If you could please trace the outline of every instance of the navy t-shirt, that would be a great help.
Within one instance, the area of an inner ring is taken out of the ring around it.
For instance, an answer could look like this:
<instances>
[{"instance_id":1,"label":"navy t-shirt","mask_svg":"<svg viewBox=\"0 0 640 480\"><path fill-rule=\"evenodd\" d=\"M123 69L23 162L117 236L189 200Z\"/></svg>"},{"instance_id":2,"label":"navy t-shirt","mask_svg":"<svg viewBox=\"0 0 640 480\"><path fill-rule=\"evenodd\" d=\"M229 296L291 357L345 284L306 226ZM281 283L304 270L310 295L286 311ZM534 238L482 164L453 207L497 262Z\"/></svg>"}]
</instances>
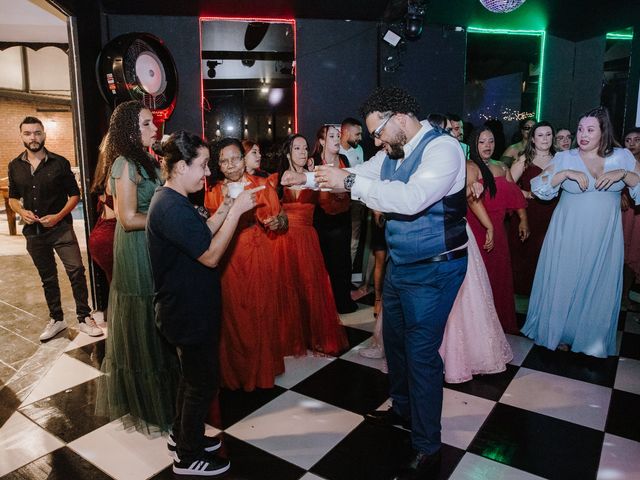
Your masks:
<instances>
[{"instance_id":1,"label":"navy t-shirt","mask_svg":"<svg viewBox=\"0 0 640 480\"><path fill-rule=\"evenodd\" d=\"M155 315L157 326L169 342L175 345L185 345L211 342L213 347L219 334L221 313L221 300L220 279L218 270L204 265L197 260L209 247L212 235L205 221L186 197L168 187L159 187L154 194L148 211L146 229L154 282L154 295Z\"/></svg>"}]
</instances>

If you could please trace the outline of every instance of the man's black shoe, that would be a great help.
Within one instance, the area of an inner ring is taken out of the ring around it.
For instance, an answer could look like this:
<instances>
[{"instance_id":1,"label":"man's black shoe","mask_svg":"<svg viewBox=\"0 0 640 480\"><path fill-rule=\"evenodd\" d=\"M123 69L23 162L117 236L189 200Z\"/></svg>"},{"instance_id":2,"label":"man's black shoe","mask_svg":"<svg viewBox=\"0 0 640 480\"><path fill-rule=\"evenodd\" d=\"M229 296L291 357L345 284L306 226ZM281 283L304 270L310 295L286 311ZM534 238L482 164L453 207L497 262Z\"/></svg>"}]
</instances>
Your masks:
<instances>
[{"instance_id":1,"label":"man's black shoe","mask_svg":"<svg viewBox=\"0 0 640 480\"><path fill-rule=\"evenodd\" d=\"M395 412L391 406L388 410L376 410L365 414L365 420L373 424L383 426L394 426L403 428L411 431L411 421L403 417Z\"/></svg>"},{"instance_id":2,"label":"man's black shoe","mask_svg":"<svg viewBox=\"0 0 640 480\"><path fill-rule=\"evenodd\" d=\"M393 480L428 480L435 479L439 472L441 461L441 450L440 450L433 454L418 453L404 466L400 470L393 478Z\"/></svg>"}]
</instances>

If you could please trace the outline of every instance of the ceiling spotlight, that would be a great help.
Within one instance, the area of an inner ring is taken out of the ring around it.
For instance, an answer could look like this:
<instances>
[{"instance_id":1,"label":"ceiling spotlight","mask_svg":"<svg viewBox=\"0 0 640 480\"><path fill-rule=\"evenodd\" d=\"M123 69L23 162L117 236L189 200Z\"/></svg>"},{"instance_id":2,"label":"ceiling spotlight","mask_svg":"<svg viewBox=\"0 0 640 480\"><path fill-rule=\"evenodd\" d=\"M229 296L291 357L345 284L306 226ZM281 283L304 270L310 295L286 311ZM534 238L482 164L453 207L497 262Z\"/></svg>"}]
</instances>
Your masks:
<instances>
[{"instance_id":1,"label":"ceiling spotlight","mask_svg":"<svg viewBox=\"0 0 640 480\"><path fill-rule=\"evenodd\" d=\"M405 20L405 37L410 40L417 40L421 36L423 28L425 9L420 1L410 0L408 2L407 14Z\"/></svg>"},{"instance_id":2,"label":"ceiling spotlight","mask_svg":"<svg viewBox=\"0 0 640 480\"><path fill-rule=\"evenodd\" d=\"M208 70L206 75L210 78L215 78L216 76L216 72L215 68L223 63L222 61L211 60L206 62Z\"/></svg>"}]
</instances>

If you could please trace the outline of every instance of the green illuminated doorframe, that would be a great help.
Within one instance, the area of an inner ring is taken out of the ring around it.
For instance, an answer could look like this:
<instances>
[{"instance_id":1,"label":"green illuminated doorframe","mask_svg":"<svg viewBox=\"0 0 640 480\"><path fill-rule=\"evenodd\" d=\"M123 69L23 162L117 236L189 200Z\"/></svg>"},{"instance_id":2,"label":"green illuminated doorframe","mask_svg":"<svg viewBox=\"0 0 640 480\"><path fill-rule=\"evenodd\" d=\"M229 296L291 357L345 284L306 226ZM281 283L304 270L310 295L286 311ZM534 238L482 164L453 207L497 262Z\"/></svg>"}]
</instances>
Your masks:
<instances>
[{"instance_id":1,"label":"green illuminated doorframe","mask_svg":"<svg viewBox=\"0 0 640 480\"><path fill-rule=\"evenodd\" d=\"M476 27L470 26L466 29L468 33L491 34L516 35L525 36L533 36L540 37L540 67L538 87L536 103L536 120L540 122L541 116L542 94L545 57L546 30L528 30L500 29Z\"/></svg>"}]
</instances>

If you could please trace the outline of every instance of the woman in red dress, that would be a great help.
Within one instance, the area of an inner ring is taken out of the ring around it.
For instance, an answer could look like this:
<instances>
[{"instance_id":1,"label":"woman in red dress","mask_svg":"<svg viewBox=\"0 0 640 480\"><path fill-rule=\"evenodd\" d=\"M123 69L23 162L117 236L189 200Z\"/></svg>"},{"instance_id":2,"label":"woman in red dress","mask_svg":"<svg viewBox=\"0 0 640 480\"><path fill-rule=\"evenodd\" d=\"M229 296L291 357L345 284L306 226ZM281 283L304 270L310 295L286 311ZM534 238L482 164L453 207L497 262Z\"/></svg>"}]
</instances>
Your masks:
<instances>
[{"instance_id":1,"label":"woman in red dress","mask_svg":"<svg viewBox=\"0 0 640 480\"><path fill-rule=\"evenodd\" d=\"M313 216L315 207L319 200L319 191L297 187L284 187L279 183L279 179L285 171L303 172L307 170L308 162L308 147L306 139L301 135L297 134L289 137L282 146L279 153L279 172L270 176L270 181L275 185L288 219L289 225L288 231L280 236L276 244L276 252L275 257L280 269L283 281L280 286L281 300L280 310L281 326L280 330L281 340L285 355L305 355L308 350L328 354L336 355L348 346L346 336L338 315L329 277L325 268L317 233L313 226Z\"/></svg>"},{"instance_id":2,"label":"woman in red dress","mask_svg":"<svg viewBox=\"0 0 640 480\"><path fill-rule=\"evenodd\" d=\"M237 139L227 138L211 146L211 157L216 171L221 173L224 179L214 184L208 184L205 193L205 206L213 216L221 205L230 203L232 198L244 189L250 189L263 185L265 189L257 193L256 208L243 214L239 221L236 233L220 265L223 304L220 349L221 384L227 388L251 391L257 388L273 388L275 376L284 372L284 362L280 347L277 312L277 302L272 301L277 296L278 283L272 278L275 267L272 251L274 241L264 225L278 215L280 206L276 192L266 179L246 174L242 146Z\"/></svg>"},{"instance_id":3,"label":"woman in red dress","mask_svg":"<svg viewBox=\"0 0 640 480\"><path fill-rule=\"evenodd\" d=\"M549 164L555 154L554 142L554 130L550 123L543 121L534 125L526 142L524 152L510 168L510 173L527 200L527 218L531 232L529 237L525 242L521 242L518 222L511 220L509 231L509 242L512 263L515 294L530 295L537 264L542 246L553 212L558 201L558 196L550 201L541 200L531 194L530 180L540 175Z\"/></svg>"},{"instance_id":4,"label":"woman in red dress","mask_svg":"<svg viewBox=\"0 0 640 480\"><path fill-rule=\"evenodd\" d=\"M516 210L520 220L519 224L520 240L525 241L529 234L526 212L526 201L518 186L514 183L504 163L490 159L495 147L493 133L485 126L474 133L470 147L470 158L480 169L469 169L469 174L476 170L478 178L468 178L468 184L478 181L483 184L485 190L481 200L485 207L494 228L494 247L490 252L484 249L480 250L487 270L499 319L505 332L515 334L519 332L516 322L512 272L508 241L504 221L508 210ZM468 215L468 222L478 245L484 245L486 240L486 231L471 209Z\"/></svg>"},{"instance_id":5,"label":"woman in red dress","mask_svg":"<svg viewBox=\"0 0 640 480\"><path fill-rule=\"evenodd\" d=\"M107 137L105 136L100 146L98 160L95 172L95 177L91 186L91 193L97 196L97 203L96 212L99 216L95 224L90 233L88 242L89 252L93 261L103 270L107 278L108 284L111 283L113 268L113 254L114 234L117 221L114 206L113 196L111 194L108 180L110 173L105 162L104 151L106 144Z\"/></svg>"}]
</instances>

